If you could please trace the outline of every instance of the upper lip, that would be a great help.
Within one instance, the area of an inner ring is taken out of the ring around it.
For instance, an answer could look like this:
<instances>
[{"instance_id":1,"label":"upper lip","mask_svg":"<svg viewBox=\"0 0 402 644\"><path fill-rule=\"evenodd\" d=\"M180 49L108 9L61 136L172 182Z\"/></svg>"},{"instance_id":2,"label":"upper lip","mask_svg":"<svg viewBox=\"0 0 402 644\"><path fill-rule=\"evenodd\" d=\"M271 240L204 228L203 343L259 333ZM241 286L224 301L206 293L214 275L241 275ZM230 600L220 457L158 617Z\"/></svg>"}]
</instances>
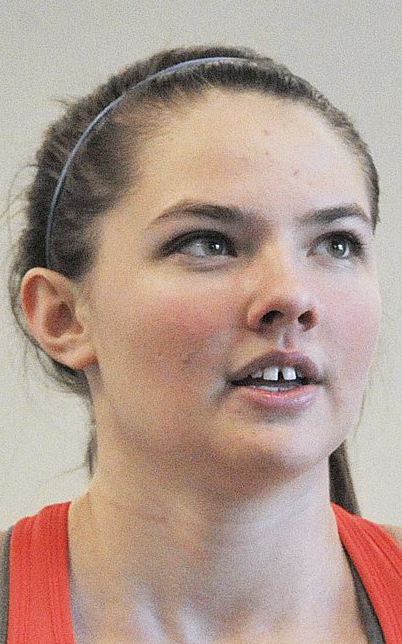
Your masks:
<instances>
[{"instance_id":1,"label":"upper lip","mask_svg":"<svg viewBox=\"0 0 402 644\"><path fill-rule=\"evenodd\" d=\"M293 367L299 372L303 374L303 377L313 382L318 383L322 380L322 376L318 367L310 358L299 352L289 352L277 350L260 356L252 360L235 372L230 378L231 382L240 381L255 372L272 366L283 367Z\"/></svg>"}]
</instances>

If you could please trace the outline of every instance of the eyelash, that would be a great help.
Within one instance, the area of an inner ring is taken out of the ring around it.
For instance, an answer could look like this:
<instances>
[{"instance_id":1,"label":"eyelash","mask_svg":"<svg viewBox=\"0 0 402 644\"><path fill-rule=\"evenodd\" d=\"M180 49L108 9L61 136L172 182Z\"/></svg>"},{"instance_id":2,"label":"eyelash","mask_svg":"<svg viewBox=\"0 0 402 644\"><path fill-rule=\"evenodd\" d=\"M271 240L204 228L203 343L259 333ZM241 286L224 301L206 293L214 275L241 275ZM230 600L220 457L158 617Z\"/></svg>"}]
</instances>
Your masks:
<instances>
[{"instance_id":1,"label":"eyelash","mask_svg":"<svg viewBox=\"0 0 402 644\"><path fill-rule=\"evenodd\" d=\"M362 257L365 253L365 249L366 245L363 239L355 232L344 230L335 230L321 236L315 243L315 249L326 242L340 241L347 244L349 248L348 254L344 257L338 257L334 254L334 259L346 260L355 257Z\"/></svg>"},{"instance_id":2,"label":"eyelash","mask_svg":"<svg viewBox=\"0 0 402 644\"><path fill-rule=\"evenodd\" d=\"M163 250L165 256L181 252L186 245L198 240L201 240L209 242L218 241L218 243L227 245L228 255L237 256L234 243L226 234L211 230L197 230L177 238L171 242L167 244Z\"/></svg>"},{"instance_id":3,"label":"eyelash","mask_svg":"<svg viewBox=\"0 0 402 644\"><path fill-rule=\"evenodd\" d=\"M209 230L198 230L186 234L177 238L165 245L162 251L163 256L172 255L177 253L196 257L202 259L207 257L238 256L234 242L226 235L217 231ZM334 259L345 260L354 257L360 257L364 255L366 245L362 238L354 231L344 230L335 230L324 234L317 239L314 244L312 254L318 254L317 249L324 244L339 241L348 245L349 251L345 257L341 257L333 256ZM227 250L227 254L211 255L199 255L188 253L183 253L184 246L199 240L209 242L217 242L226 246Z\"/></svg>"}]
</instances>

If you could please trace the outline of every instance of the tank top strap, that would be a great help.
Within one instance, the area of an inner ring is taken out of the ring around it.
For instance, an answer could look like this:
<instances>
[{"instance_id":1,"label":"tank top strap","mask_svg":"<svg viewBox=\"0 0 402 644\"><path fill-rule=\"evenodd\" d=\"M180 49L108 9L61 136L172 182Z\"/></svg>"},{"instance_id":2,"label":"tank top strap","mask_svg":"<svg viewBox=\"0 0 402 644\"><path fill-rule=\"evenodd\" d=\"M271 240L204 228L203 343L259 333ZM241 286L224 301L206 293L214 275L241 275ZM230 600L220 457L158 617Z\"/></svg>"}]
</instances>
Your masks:
<instances>
[{"instance_id":1,"label":"tank top strap","mask_svg":"<svg viewBox=\"0 0 402 644\"><path fill-rule=\"evenodd\" d=\"M336 517L339 535L342 543L354 565L374 609L387 644L400 644L402 640L402 550L391 536L380 526L358 516L353 515L335 504L332 505Z\"/></svg>"},{"instance_id":2,"label":"tank top strap","mask_svg":"<svg viewBox=\"0 0 402 644\"><path fill-rule=\"evenodd\" d=\"M70 502L46 507L36 515L21 520L14 526L11 539L8 635L7 644L28 644L34 642L46 642L46 644L74 644L73 629L70 604L68 570L68 511Z\"/></svg>"}]
</instances>

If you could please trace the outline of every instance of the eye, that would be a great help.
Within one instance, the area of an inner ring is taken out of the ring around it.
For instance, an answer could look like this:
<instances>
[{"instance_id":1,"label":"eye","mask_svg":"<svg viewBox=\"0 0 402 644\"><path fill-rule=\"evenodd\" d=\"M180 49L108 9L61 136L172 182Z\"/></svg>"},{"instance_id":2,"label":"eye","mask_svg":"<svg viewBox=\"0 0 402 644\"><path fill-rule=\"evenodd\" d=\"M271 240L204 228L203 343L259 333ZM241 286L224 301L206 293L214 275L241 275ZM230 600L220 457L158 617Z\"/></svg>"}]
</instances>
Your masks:
<instances>
[{"instance_id":1,"label":"eye","mask_svg":"<svg viewBox=\"0 0 402 644\"><path fill-rule=\"evenodd\" d=\"M213 231L195 231L182 236L175 240L165 252L169 254L177 253L201 258L206 257L230 256L237 255L231 240L221 233Z\"/></svg>"},{"instance_id":2,"label":"eye","mask_svg":"<svg viewBox=\"0 0 402 644\"><path fill-rule=\"evenodd\" d=\"M319 239L315 247L315 253L318 254L328 255L335 259L349 259L363 254L363 243L356 234L348 231L337 231L325 235Z\"/></svg>"}]
</instances>

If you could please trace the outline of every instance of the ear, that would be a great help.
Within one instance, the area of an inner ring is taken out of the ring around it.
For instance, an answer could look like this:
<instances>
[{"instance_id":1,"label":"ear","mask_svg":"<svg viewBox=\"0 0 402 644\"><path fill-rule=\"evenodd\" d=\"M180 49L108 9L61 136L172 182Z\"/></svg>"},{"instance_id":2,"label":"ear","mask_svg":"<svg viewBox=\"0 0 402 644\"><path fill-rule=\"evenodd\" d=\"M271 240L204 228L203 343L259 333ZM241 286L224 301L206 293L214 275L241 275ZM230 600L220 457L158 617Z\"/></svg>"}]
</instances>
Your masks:
<instances>
[{"instance_id":1,"label":"ear","mask_svg":"<svg viewBox=\"0 0 402 644\"><path fill-rule=\"evenodd\" d=\"M81 370L96 362L96 354L91 341L89 318L80 287L55 271L37 267L29 270L24 277L21 286L21 303L30 331L38 343L46 353L57 361L75 370Z\"/></svg>"}]
</instances>

